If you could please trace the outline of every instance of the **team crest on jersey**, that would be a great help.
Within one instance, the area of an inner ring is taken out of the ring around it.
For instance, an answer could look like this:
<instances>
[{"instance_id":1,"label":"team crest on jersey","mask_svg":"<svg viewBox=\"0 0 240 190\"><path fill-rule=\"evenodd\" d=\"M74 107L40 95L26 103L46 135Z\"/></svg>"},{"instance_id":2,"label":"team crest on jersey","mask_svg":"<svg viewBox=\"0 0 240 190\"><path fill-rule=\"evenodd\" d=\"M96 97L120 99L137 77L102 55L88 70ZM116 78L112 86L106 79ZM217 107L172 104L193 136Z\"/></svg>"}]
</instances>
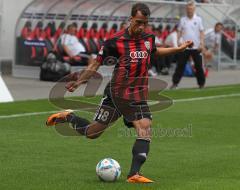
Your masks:
<instances>
[{"instance_id":1,"label":"team crest on jersey","mask_svg":"<svg viewBox=\"0 0 240 190\"><path fill-rule=\"evenodd\" d=\"M148 49L146 50L150 50L150 42L149 41L145 41L145 43L144 43L146 48Z\"/></svg>"}]
</instances>

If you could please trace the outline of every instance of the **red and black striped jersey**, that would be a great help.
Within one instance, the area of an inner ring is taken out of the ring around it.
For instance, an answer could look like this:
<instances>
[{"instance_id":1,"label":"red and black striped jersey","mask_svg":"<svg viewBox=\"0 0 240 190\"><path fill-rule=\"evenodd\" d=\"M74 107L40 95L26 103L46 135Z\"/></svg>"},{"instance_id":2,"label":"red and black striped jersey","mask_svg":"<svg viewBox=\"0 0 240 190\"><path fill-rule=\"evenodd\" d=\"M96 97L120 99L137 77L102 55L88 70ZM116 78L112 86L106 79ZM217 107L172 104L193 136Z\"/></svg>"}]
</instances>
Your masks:
<instances>
[{"instance_id":1,"label":"red and black striped jersey","mask_svg":"<svg viewBox=\"0 0 240 190\"><path fill-rule=\"evenodd\" d=\"M97 61L102 64L107 65L111 64L115 64L115 65L111 81L107 86L105 92L109 93L113 96L130 100L138 101L142 101L147 100L148 88L148 71L150 64L150 58L152 53L156 51L155 40L155 35L148 33L143 32L139 38L132 38L129 34L128 29L119 32L104 42L104 43L97 57Z\"/></svg>"}]
</instances>

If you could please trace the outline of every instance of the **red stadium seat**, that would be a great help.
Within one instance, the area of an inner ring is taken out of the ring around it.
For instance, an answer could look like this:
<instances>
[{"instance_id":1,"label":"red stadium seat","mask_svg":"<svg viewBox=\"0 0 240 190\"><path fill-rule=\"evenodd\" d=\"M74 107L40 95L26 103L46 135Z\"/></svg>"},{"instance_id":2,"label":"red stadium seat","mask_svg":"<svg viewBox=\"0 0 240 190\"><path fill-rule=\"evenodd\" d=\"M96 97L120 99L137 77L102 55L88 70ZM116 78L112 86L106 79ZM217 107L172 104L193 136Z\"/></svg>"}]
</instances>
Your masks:
<instances>
[{"instance_id":1,"label":"red stadium seat","mask_svg":"<svg viewBox=\"0 0 240 190\"><path fill-rule=\"evenodd\" d=\"M102 44L105 40L109 38L108 26L105 22L100 29L99 32L98 36L99 38L99 42L101 46Z\"/></svg>"},{"instance_id":2,"label":"red stadium seat","mask_svg":"<svg viewBox=\"0 0 240 190\"><path fill-rule=\"evenodd\" d=\"M61 35L63 33L64 33L65 22L61 22L61 23L53 36L54 44L55 44Z\"/></svg>"},{"instance_id":3,"label":"red stadium seat","mask_svg":"<svg viewBox=\"0 0 240 190\"><path fill-rule=\"evenodd\" d=\"M31 22L29 21L27 21L21 32L21 36L23 39L24 40L33 40L35 35L31 28L32 26ZM31 49L31 59L37 58L36 57L36 48L32 46Z\"/></svg>"},{"instance_id":4,"label":"red stadium seat","mask_svg":"<svg viewBox=\"0 0 240 190\"><path fill-rule=\"evenodd\" d=\"M31 27L32 29L32 25L30 21L27 21L24 26L21 32L21 37L26 40L32 40L34 37L34 32L33 34Z\"/></svg>"},{"instance_id":5,"label":"red stadium seat","mask_svg":"<svg viewBox=\"0 0 240 190\"><path fill-rule=\"evenodd\" d=\"M114 24L113 24L111 29L110 29L108 37L112 36L117 32L118 26L116 23Z\"/></svg>"},{"instance_id":6,"label":"red stadium seat","mask_svg":"<svg viewBox=\"0 0 240 190\"><path fill-rule=\"evenodd\" d=\"M50 42L51 40L52 45L54 42L54 35L56 32L56 28L54 20L53 22L49 22L44 30L46 34L46 40L47 38Z\"/></svg>"},{"instance_id":7,"label":"red stadium seat","mask_svg":"<svg viewBox=\"0 0 240 190\"><path fill-rule=\"evenodd\" d=\"M34 39L40 41L44 41L45 43L46 39L46 34L44 30L43 29L43 23L40 21L39 21L36 26L33 32L33 35ZM47 47L37 47L36 50L36 55L34 55L34 56L33 58L39 57L38 58L46 57L48 53L48 51Z\"/></svg>"},{"instance_id":8,"label":"red stadium seat","mask_svg":"<svg viewBox=\"0 0 240 190\"><path fill-rule=\"evenodd\" d=\"M79 30L77 34L77 36L80 42L82 43L85 48L87 52L87 53L91 53L91 49L88 39L88 29L87 31L88 26L87 23L83 23Z\"/></svg>"},{"instance_id":9,"label":"red stadium seat","mask_svg":"<svg viewBox=\"0 0 240 190\"><path fill-rule=\"evenodd\" d=\"M98 26L96 23L93 23L93 24L89 31L88 30L87 38L88 42L90 45L91 53L97 54L100 49L99 36L99 34L97 30Z\"/></svg>"}]
</instances>

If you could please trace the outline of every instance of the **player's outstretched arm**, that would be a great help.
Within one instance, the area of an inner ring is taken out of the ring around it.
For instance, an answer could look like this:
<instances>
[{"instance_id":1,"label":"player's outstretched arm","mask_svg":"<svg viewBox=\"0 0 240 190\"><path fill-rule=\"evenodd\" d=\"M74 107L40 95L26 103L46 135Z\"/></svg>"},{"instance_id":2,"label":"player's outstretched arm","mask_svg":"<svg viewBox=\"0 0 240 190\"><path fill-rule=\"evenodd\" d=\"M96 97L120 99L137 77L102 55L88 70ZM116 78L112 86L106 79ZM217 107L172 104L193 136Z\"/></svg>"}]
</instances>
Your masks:
<instances>
[{"instance_id":1,"label":"player's outstretched arm","mask_svg":"<svg viewBox=\"0 0 240 190\"><path fill-rule=\"evenodd\" d=\"M161 56L164 56L173 54L181 52L185 50L186 48L191 47L193 46L193 42L191 41L187 41L183 43L180 46L175 48L176 47L172 48L157 48L157 54Z\"/></svg>"},{"instance_id":2,"label":"player's outstretched arm","mask_svg":"<svg viewBox=\"0 0 240 190\"><path fill-rule=\"evenodd\" d=\"M68 82L65 87L70 92L74 92L81 84L85 83L94 75L95 71L97 71L100 65L100 63L96 61L96 60L91 57L90 59L89 57L89 63L86 69L85 68L83 72L78 72L73 74L73 79L69 82Z\"/></svg>"}]
</instances>

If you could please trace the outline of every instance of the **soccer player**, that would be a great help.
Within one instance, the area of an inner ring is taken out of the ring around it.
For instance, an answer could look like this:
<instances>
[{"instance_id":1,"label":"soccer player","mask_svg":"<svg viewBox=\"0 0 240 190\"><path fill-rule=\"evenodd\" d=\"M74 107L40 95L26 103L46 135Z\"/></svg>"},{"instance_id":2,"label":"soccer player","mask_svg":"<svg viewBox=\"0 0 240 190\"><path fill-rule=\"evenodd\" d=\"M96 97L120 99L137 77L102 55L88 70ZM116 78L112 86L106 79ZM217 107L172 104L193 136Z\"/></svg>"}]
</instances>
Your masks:
<instances>
[{"instance_id":1,"label":"soccer player","mask_svg":"<svg viewBox=\"0 0 240 190\"><path fill-rule=\"evenodd\" d=\"M116 61L111 81L109 83L106 87L102 101L95 115L94 121L91 123L87 120L67 111L54 114L49 117L46 123L49 126L53 126L59 123L67 122L72 124L74 129L79 133L91 139L98 138L106 128L120 117L123 116L125 125L129 127L134 127L138 136L132 148L132 162L129 174L127 178L127 182L132 183L151 183L153 181L145 177L140 174L140 169L146 160L149 152L151 137L151 130L150 130L152 118L147 102L148 84L148 67L150 63L150 55L155 52L161 56L177 53L185 50L187 47L192 46L193 41L187 41L179 47L173 48L156 48L155 43L155 35L145 32L145 31L150 15L150 11L147 5L140 3L136 3L132 8L130 22L130 26L124 30L117 33L104 42L104 44L98 55L96 60L92 60L92 63L79 76L77 80L68 82L65 87L71 92L75 91L79 86L89 80L102 63L110 59Z\"/></svg>"}]
</instances>

